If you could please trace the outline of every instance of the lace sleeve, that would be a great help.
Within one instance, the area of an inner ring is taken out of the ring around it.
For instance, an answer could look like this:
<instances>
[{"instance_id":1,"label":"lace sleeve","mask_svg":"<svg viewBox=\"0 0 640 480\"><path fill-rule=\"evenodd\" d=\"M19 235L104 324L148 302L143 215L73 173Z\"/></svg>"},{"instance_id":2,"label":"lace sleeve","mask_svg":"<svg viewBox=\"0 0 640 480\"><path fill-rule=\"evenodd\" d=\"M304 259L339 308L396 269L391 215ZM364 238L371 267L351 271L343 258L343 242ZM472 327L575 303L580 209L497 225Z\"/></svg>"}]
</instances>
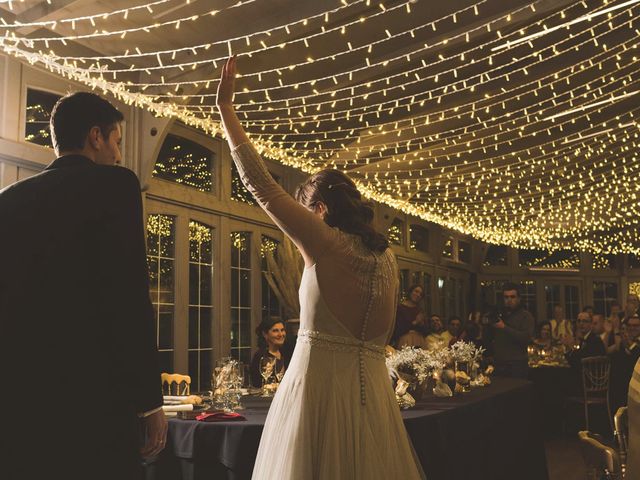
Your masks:
<instances>
[{"instance_id":1,"label":"lace sleeve","mask_svg":"<svg viewBox=\"0 0 640 480\"><path fill-rule=\"evenodd\" d=\"M272 177L262 159L251 143L242 143L230 152L244 185L252 194L259 204L276 224L296 245L304 256L313 262L334 242L335 232L319 217L308 210L293 199Z\"/></svg>"}]
</instances>

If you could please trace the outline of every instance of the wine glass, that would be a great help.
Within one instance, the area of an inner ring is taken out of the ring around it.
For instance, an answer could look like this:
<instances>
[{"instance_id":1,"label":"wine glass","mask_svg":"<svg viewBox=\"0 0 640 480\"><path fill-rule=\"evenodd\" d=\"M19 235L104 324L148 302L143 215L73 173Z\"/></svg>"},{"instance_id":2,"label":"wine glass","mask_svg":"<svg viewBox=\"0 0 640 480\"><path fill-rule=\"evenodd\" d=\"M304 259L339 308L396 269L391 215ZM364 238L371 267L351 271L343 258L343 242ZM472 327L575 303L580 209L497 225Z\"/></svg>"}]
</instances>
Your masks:
<instances>
[{"instance_id":1,"label":"wine glass","mask_svg":"<svg viewBox=\"0 0 640 480\"><path fill-rule=\"evenodd\" d=\"M276 359L270 356L265 356L260 358L260 373L263 380L262 385L263 390L262 397L268 397L270 396L266 388L267 382L271 376L274 370Z\"/></svg>"},{"instance_id":2,"label":"wine glass","mask_svg":"<svg viewBox=\"0 0 640 480\"><path fill-rule=\"evenodd\" d=\"M276 370L275 374L277 382L280 383L285 373L285 367L284 362L280 361L276 361Z\"/></svg>"}]
</instances>

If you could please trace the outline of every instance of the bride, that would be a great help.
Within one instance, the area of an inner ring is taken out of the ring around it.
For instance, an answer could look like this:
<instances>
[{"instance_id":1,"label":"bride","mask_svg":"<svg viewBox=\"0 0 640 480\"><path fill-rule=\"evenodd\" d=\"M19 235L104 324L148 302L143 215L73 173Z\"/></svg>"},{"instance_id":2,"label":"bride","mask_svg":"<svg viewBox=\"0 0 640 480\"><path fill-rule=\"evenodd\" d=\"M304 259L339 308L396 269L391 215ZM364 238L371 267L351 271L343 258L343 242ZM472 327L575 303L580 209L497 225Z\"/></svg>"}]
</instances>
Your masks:
<instances>
[{"instance_id":1,"label":"bride","mask_svg":"<svg viewBox=\"0 0 640 480\"><path fill-rule=\"evenodd\" d=\"M272 220L294 243L304 258L305 268L299 291L301 310L300 329L293 357L268 413L253 472L253 479L262 480L368 480L398 478L410 480L424 478L401 418L385 364L384 347L392 331L398 291L397 264L385 237L372 229L373 210L361 197L354 183L338 170L320 170L297 188L295 201L273 179L242 127L233 107L236 60L234 56L225 63L218 88L217 104L233 158L243 182Z\"/></svg>"}]
</instances>

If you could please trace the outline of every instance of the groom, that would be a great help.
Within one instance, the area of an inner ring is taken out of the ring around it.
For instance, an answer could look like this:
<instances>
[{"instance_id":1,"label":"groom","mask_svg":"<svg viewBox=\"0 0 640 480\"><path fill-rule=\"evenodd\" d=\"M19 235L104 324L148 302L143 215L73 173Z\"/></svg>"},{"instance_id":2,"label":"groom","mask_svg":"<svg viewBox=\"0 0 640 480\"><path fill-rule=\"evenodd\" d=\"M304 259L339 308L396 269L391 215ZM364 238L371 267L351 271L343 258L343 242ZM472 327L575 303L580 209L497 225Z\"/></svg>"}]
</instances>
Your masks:
<instances>
[{"instance_id":1,"label":"groom","mask_svg":"<svg viewBox=\"0 0 640 480\"><path fill-rule=\"evenodd\" d=\"M1 400L3 444L0 448L1 478L14 479L48 478L118 480L140 479L141 458L157 454L164 446L167 424L161 408L162 397L156 347L153 310L150 304L140 188L136 174L119 165L122 114L107 101L92 93L76 92L61 98L53 109L50 125L53 143L58 158L41 173L0 191L0 361L4 373Z\"/></svg>"}]
</instances>

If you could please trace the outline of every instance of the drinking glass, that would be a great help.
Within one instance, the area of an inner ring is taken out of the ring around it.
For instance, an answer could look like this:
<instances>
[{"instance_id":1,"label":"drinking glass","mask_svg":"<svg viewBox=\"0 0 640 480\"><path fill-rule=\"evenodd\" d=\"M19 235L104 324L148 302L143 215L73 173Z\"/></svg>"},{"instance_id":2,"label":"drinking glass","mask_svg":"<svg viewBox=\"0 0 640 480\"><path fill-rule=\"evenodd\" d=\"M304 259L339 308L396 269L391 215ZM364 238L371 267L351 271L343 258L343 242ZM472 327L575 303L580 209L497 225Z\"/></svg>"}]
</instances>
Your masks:
<instances>
[{"instance_id":1,"label":"drinking glass","mask_svg":"<svg viewBox=\"0 0 640 480\"><path fill-rule=\"evenodd\" d=\"M260 358L260 373L263 380L262 385L263 390L262 397L269 397L270 395L266 387L268 380L273 373L275 365L276 359L270 356L265 356Z\"/></svg>"},{"instance_id":2,"label":"drinking glass","mask_svg":"<svg viewBox=\"0 0 640 480\"><path fill-rule=\"evenodd\" d=\"M276 361L275 370L275 374L277 382L280 383L285 373L285 366L283 361Z\"/></svg>"}]
</instances>

